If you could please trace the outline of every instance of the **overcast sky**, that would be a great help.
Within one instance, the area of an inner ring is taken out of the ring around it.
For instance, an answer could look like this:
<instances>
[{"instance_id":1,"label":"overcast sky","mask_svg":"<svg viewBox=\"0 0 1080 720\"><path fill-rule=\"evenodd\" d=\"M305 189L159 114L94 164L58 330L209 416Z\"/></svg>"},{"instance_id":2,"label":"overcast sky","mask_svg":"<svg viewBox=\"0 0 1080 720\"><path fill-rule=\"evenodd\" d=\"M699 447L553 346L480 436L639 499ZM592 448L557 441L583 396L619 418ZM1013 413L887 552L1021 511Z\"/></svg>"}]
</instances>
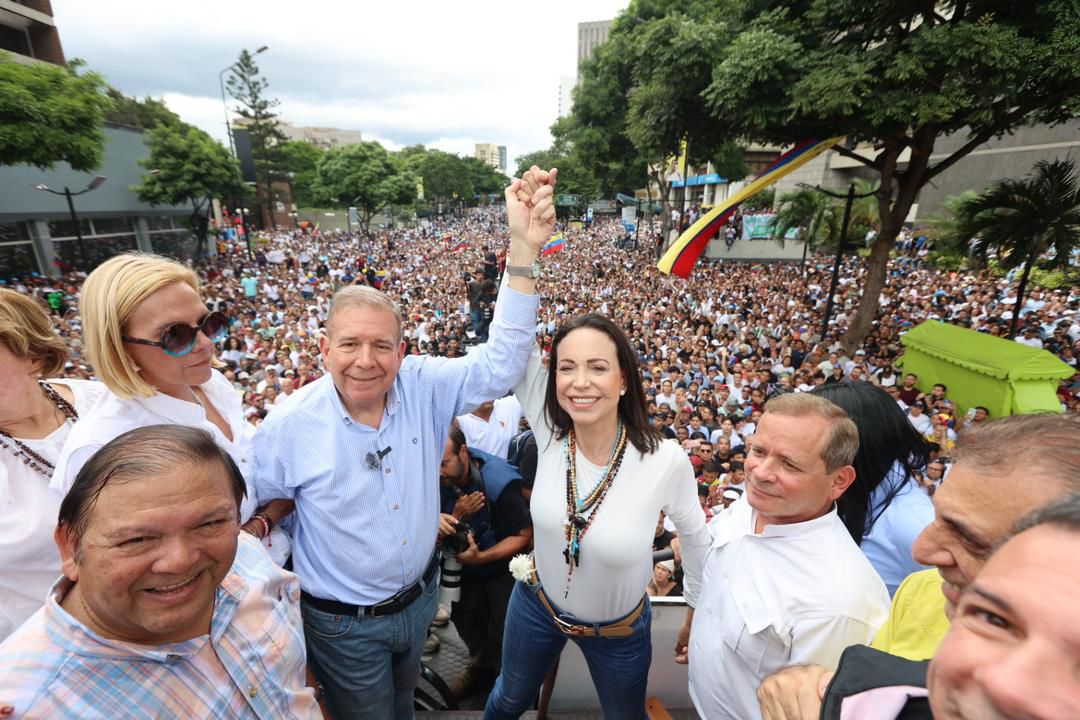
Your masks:
<instances>
[{"instance_id":1,"label":"overcast sky","mask_svg":"<svg viewBox=\"0 0 1080 720\"><path fill-rule=\"evenodd\" d=\"M549 127L557 117L559 77L576 75L577 22L614 18L629 0L548 0L544 3L482 0L392 0L385 2L234 0L170 2L138 0L52 0L66 58L80 58L126 95L160 97L185 120L225 141L224 115L217 74L236 60L241 49L270 48L256 58L284 120L293 124L354 129L394 150L414 142L471 156L477 141L507 145L509 172L515 170L514 157L550 145Z\"/></svg>"}]
</instances>

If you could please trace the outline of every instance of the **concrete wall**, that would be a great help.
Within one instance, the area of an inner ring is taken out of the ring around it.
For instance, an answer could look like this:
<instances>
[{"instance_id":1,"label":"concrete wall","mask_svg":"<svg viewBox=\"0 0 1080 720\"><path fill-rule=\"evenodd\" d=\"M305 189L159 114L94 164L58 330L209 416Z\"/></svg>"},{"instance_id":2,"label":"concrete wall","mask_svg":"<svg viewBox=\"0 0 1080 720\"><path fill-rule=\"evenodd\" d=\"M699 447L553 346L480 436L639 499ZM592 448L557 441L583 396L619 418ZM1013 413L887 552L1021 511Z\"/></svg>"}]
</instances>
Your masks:
<instances>
[{"instance_id":1,"label":"concrete wall","mask_svg":"<svg viewBox=\"0 0 1080 720\"><path fill-rule=\"evenodd\" d=\"M1070 156L1080 162L1080 120L1074 120L1057 126L1038 125L1019 129L1016 133L992 140L980 146L954 166L923 188L918 199L919 204L918 221L928 219L940 212L945 198L970 190L981 192L996 181L1008 178L1021 178L1028 174L1039 160L1049 161ZM963 133L937 140L931 163L939 163L968 140Z\"/></svg>"},{"instance_id":2,"label":"concrete wall","mask_svg":"<svg viewBox=\"0 0 1080 720\"><path fill-rule=\"evenodd\" d=\"M36 185L43 184L54 190L62 191L66 185L74 192L83 189L98 174L106 176L107 181L96 189L75 198L75 206L80 218L126 215L190 215L191 209L187 206L152 206L139 200L129 187L139 184L147 171L136 163L150 154L140 131L108 125L105 130L107 141L102 168L92 173L75 172L65 163L58 163L52 171L24 165L0 167L0 223L24 220L68 218L69 214L66 198L34 189Z\"/></svg>"}]
</instances>

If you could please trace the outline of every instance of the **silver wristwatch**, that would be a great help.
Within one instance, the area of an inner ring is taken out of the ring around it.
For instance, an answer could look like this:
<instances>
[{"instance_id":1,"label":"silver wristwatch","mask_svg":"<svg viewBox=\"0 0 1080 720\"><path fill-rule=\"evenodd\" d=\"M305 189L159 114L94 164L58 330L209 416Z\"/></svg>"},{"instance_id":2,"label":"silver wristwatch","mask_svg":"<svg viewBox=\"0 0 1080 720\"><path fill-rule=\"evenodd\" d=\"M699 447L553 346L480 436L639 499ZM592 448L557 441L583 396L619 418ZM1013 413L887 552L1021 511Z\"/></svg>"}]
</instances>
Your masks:
<instances>
[{"instance_id":1,"label":"silver wristwatch","mask_svg":"<svg viewBox=\"0 0 1080 720\"><path fill-rule=\"evenodd\" d=\"M512 276L524 277L534 279L539 278L541 273L541 266L539 260L535 260L531 266L522 266L506 265L505 270Z\"/></svg>"}]
</instances>

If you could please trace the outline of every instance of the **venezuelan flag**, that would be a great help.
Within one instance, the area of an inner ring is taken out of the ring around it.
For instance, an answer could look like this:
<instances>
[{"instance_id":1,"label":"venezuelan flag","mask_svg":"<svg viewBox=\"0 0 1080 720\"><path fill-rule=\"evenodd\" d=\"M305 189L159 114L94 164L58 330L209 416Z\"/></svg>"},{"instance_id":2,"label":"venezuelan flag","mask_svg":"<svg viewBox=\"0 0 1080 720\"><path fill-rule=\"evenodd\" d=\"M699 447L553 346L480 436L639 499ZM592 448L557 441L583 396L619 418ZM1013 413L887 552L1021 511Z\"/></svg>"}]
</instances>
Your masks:
<instances>
[{"instance_id":1,"label":"venezuelan flag","mask_svg":"<svg viewBox=\"0 0 1080 720\"><path fill-rule=\"evenodd\" d=\"M560 232L553 236L543 247L541 251L541 256L546 256L564 249L565 245L565 236Z\"/></svg>"},{"instance_id":2,"label":"venezuelan flag","mask_svg":"<svg viewBox=\"0 0 1080 720\"><path fill-rule=\"evenodd\" d=\"M776 160L743 189L702 216L692 225L672 244L658 263L658 268L665 273L687 278L709 242L742 202L766 188L840 142L844 137L835 137L824 140L808 140L797 145Z\"/></svg>"}]
</instances>

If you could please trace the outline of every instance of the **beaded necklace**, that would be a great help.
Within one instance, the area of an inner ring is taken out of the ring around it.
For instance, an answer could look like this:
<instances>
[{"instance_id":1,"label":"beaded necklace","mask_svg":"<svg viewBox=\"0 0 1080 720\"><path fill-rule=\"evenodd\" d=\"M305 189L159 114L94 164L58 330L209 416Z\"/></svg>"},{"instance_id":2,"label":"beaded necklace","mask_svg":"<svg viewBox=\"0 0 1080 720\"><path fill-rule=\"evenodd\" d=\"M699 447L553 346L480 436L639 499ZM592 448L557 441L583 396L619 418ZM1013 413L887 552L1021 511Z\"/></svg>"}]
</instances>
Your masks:
<instances>
[{"instance_id":1,"label":"beaded necklace","mask_svg":"<svg viewBox=\"0 0 1080 720\"><path fill-rule=\"evenodd\" d=\"M45 458L5 431L0 428L0 447L10 451L17 459L21 458L23 463L29 466L47 479L51 478L56 466ZM78 420L78 414L74 406L57 393L52 387L45 383L39 381L39 385L48 399L64 414L66 420Z\"/></svg>"},{"instance_id":2,"label":"beaded necklace","mask_svg":"<svg viewBox=\"0 0 1080 720\"><path fill-rule=\"evenodd\" d=\"M580 546L617 474L626 450L628 435L620 419L618 424L616 440L608 463L595 487L583 498L578 497L576 470L576 440L574 430L570 428L564 441L564 451L566 458L566 480L567 514L564 524L566 531L566 546L564 557L568 567L567 585L564 598L568 596L573 573L575 566L580 566Z\"/></svg>"}]
</instances>

